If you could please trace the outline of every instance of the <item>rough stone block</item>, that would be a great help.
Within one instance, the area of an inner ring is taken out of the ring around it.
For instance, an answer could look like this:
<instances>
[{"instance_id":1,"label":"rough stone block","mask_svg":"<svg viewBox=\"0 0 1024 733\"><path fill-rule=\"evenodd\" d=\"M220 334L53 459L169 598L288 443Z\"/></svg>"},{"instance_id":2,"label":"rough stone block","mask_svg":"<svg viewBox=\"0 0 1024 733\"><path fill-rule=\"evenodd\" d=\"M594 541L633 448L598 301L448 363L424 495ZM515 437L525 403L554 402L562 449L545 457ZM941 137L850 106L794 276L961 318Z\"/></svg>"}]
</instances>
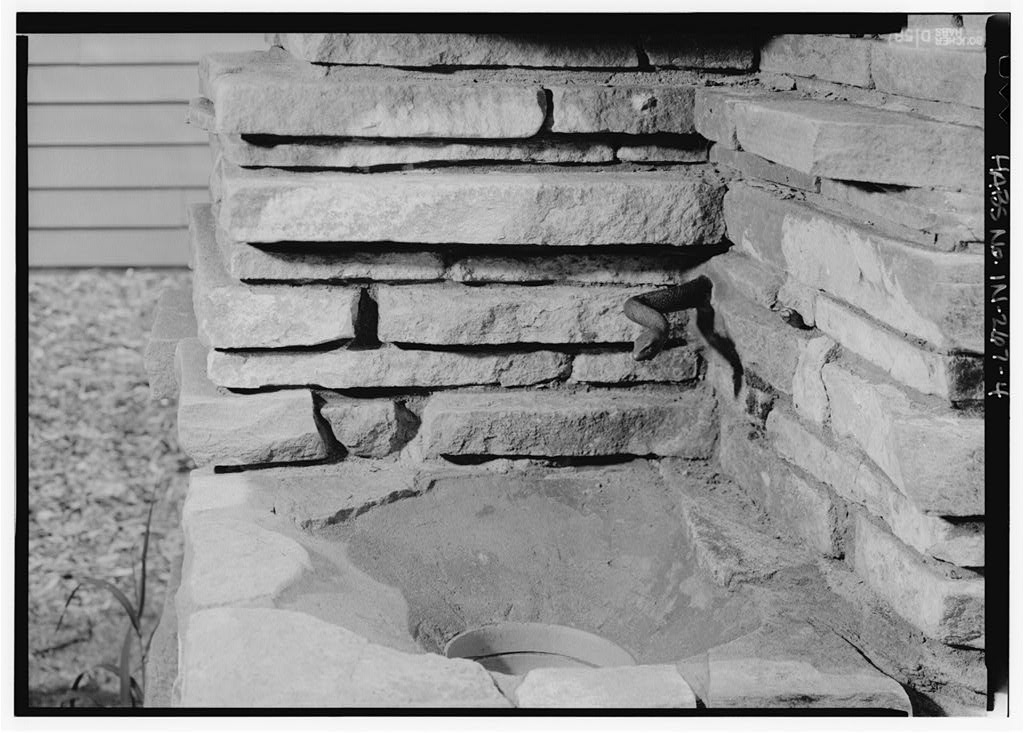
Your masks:
<instances>
[{"instance_id":1,"label":"rough stone block","mask_svg":"<svg viewBox=\"0 0 1024 733\"><path fill-rule=\"evenodd\" d=\"M693 380L699 377L702 360L697 350L686 347L678 347L665 350L652 359L645 361L635 361L630 353L582 353L575 356L569 381L598 384L657 382L684 382Z\"/></svg>"},{"instance_id":2,"label":"rough stone block","mask_svg":"<svg viewBox=\"0 0 1024 733\"><path fill-rule=\"evenodd\" d=\"M328 708L351 707L510 707L510 703L500 693L482 666L462 659L446 659L434 654L409 654L372 643L342 627L296 611L259 608L217 608L194 613L181 648L182 667L178 679L183 707L309 707Z\"/></svg>"},{"instance_id":3,"label":"rough stone block","mask_svg":"<svg viewBox=\"0 0 1024 733\"><path fill-rule=\"evenodd\" d=\"M835 341L826 336L819 336L809 340L800 354L793 380L792 394L794 407L800 415L819 425L823 425L828 418L828 397L821 375L822 367L838 355L838 347Z\"/></svg>"},{"instance_id":4,"label":"rough stone block","mask_svg":"<svg viewBox=\"0 0 1024 733\"><path fill-rule=\"evenodd\" d=\"M217 473L208 468L193 471L190 477L189 492L182 510L183 520L208 512L241 519L262 521L272 514L305 530L317 530L378 506L423 492L424 483L417 480L418 470L399 463L349 458L339 463L304 466L283 466L252 471Z\"/></svg>"},{"instance_id":5,"label":"rough stone block","mask_svg":"<svg viewBox=\"0 0 1024 733\"><path fill-rule=\"evenodd\" d=\"M908 332L941 348L983 352L983 257L974 254L933 252L905 244L800 202L782 200L770 192L735 183L725 197L724 209L729 237L742 251L783 270L810 287L820 289L859 308L897 330Z\"/></svg>"},{"instance_id":6,"label":"rough stone block","mask_svg":"<svg viewBox=\"0 0 1024 733\"><path fill-rule=\"evenodd\" d=\"M867 186L826 179L821 181L821 195L856 208L872 216L911 230L921 230L935 234L934 248L960 249L959 242L984 241L984 198L974 193L947 191L938 189Z\"/></svg>"},{"instance_id":7,"label":"rough stone block","mask_svg":"<svg viewBox=\"0 0 1024 733\"><path fill-rule=\"evenodd\" d=\"M367 175L338 172L295 173L276 170L246 170L227 164L222 166L220 221L227 235L236 241L255 242L301 241L588 245L595 244L691 244L720 242L722 235L721 200L724 190L720 182L702 167L688 168L684 175L674 171L646 172L572 172L518 168L512 171L424 170Z\"/></svg>"},{"instance_id":8,"label":"rough stone block","mask_svg":"<svg viewBox=\"0 0 1024 733\"><path fill-rule=\"evenodd\" d=\"M328 389L444 387L499 384L505 387L528 386L558 379L567 375L570 368L569 356L551 351L491 353L403 349L390 344L374 349L340 348L327 351L281 351L254 353L213 351L208 360L209 377L218 384L235 389L249 389L273 386L314 385Z\"/></svg>"},{"instance_id":9,"label":"rough stone block","mask_svg":"<svg viewBox=\"0 0 1024 733\"><path fill-rule=\"evenodd\" d=\"M780 625L767 626L726 644L712 648L706 656L707 693L703 703L710 709L746 708L753 709L789 708L877 708L911 713L911 705L906 693L898 682L875 669L851 644L831 631L817 629L809 624L795 625L788 623L785 628Z\"/></svg>"},{"instance_id":10,"label":"rough stone block","mask_svg":"<svg viewBox=\"0 0 1024 733\"><path fill-rule=\"evenodd\" d=\"M197 97L189 100L186 113L186 123L197 127L205 131L211 132L216 129L215 113L212 102L204 97Z\"/></svg>"},{"instance_id":11,"label":"rough stone block","mask_svg":"<svg viewBox=\"0 0 1024 733\"><path fill-rule=\"evenodd\" d=\"M715 285L712 298L712 305L716 311L716 324L715 329L731 341L744 370L750 368L776 389L787 394L791 393L799 358L810 336L810 332L791 326L777 313L764 308L745 298L733 289L727 280L719 280Z\"/></svg>"},{"instance_id":12,"label":"rough stone block","mask_svg":"<svg viewBox=\"0 0 1024 733\"><path fill-rule=\"evenodd\" d=\"M743 419L725 415L722 419L718 461L725 471L766 510L775 527L800 540L804 545L817 553L828 556L836 556L841 553L836 509L827 491L821 486L803 477L764 443L759 431Z\"/></svg>"},{"instance_id":13,"label":"rough stone block","mask_svg":"<svg viewBox=\"0 0 1024 733\"><path fill-rule=\"evenodd\" d=\"M383 140L313 138L297 141L288 137L272 142L251 142L237 134L218 135L223 154L228 161L237 165L251 167L360 168L453 162L487 161L562 164L570 163L581 164L607 163L616 160L613 148L607 144L577 141L547 140L516 142L459 142L420 140Z\"/></svg>"},{"instance_id":14,"label":"rough stone block","mask_svg":"<svg viewBox=\"0 0 1024 733\"><path fill-rule=\"evenodd\" d=\"M190 231L195 262L193 278L193 300L200 338L211 348L248 348L316 345L354 337L353 313L359 301L360 289L340 286L312 285L298 288L282 285L246 285L232 279L225 269L222 255L214 233L214 222L210 205L200 204L189 208ZM316 312L317 318L308 317Z\"/></svg>"},{"instance_id":15,"label":"rough stone block","mask_svg":"<svg viewBox=\"0 0 1024 733\"><path fill-rule=\"evenodd\" d=\"M982 110L962 105L921 99L891 94L874 89L867 89L811 78L795 77L794 81L798 92L818 98L841 102L849 102L892 112L907 113L920 116L948 124L964 125L980 129L984 128L984 116Z\"/></svg>"},{"instance_id":16,"label":"rough stone block","mask_svg":"<svg viewBox=\"0 0 1024 733\"><path fill-rule=\"evenodd\" d=\"M924 554L964 567L984 566L984 528L954 524L940 517L925 514L896 489L893 484L852 449L828 439L821 432L803 424L784 408L776 407L768 416L766 429L772 445L783 457L827 484L845 500L862 506L871 514L882 518L900 540Z\"/></svg>"},{"instance_id":17,"label":"rough stone block","mask_svg":"<svg viewBox=\"0 0 1024 733\"><path fill-rule=\"evenodd\" d=\"M767 160L756 155L742 151L732 149L722 144L716 144L711 148L710 161L726 165L749 177L757 178L791 187L814 192L818 191L821 183L819 178Z\"/></svg>"},{"instance_id":18,"label":"rough stone block","mask_svg":"<svg viewBox=\"0 0 1024 733\"><path fill-rule=\"evenodd\" d=\"M896 380L925 394L936 395L953 402L982 400L984 390L984 371L982 357L963 354L945 354L917 345L852 309L826 296L820 295L814 303L814 319L817 327L837 340L845 347L885 371Z\"/></svg>"},{"instance_id":19,"label":"rough stone block","mask_svg":"<svg viewBox=\"0 0 1024 733\"><path fill-rule=\"evenodd\" d=\"M769 39L761 48L760 59L760 69L805 77L815 77L834 82L863 87L871 87L871 48L874 44L868 40L813 34L809 35L796 34L777 36Z\"/></svg>"},{"instance_id":20,"label":"rough stone block","mask_svg":"<svg viewBox=\"0 0 1024 733\"><path fill-rule=\"evenodd\" d=\"M722 283L739 292L742 296L767 309L773 308L777 302L779 290L785 279L785 273L770 265L743 254L734 248L709 260L703 267L708 276L722 289Z\"/></svg>"},{"instance_id":21,"label":"rough stone block","mask_svg":"<svg viewBox=\"0 0 1024 733\"><path fill-rule=\"evenodd\" d=\"M657 254L628 256L597 254L574 255L556 254L541 256L467 256L452 263L446 274L447 279L465 283L570 284L574 283L624 285L675 285L690 278L693 261L686 250L675 249Z\"/></svg>"},{"instance_id":22,"label":"rough stone block","mask_svg":"<svg viewBox=\"0 0 1024 733\"><path fill-rule=\"evenodd\" d=\"M314 249L297 245L259 247L239 242L221 242L231 276L237 279L251 281L289 281L306 282L329 281L429 281L442 279L445 272L444 258L438 253L427 251L384 251L380 252L343 250L329 253L318 247Z\"/></svg>"},{"instance_id":23,"label":"rough stone block","mask_svg":"<svg viewBox=\"0 0 1024 733\"><path fill-rule=\"evenodd\" d=\"M173 400L177 398L178 386L174 369L174 353L178 342L183 338L195 337L197 333L197 326L192 303L191 287L165 289L161 295L157 305L155 318L144 352L144 363L150 387L150 397L154 400L168 399Z\"/></svg>"},{"instance_id":24,"label":"rough stone block","mask_svg":"<svg viewBox=\"0 0 1024 733\"><path fill-rule=\"evenodd\" d=\"M693 118L695 130L702 136L727 148L736 149L740 147L737 137L735 105L745 98L762 97L767 98L767 89L755 90L738 87L699 87L695 89Z\"/></svg>"},{"instance_id":25,"label":"rough stone block","mask_svg":"<svg viewBox=\"0 0 1024 733\"><path fill-rule=\"evenodd\" d=\"M871 55L871 71L875 86L882 91L912 97L956 103L978 108L984 108L986 56L981 47L970 50L953 49L919 43L873 43Z\"/></svg>"},{"instance_id":26,"label":"rough stone block","mask_svg":"<svg viewBox=\"0 0 1024 733\"><path fill-rule=\"evenodd\" d=\"M693 132L694 87L688 86L664 85L595 85L574 84L562 86L551 85L552 103L552 131L559 133L620 133L633 134L678 133L685 134Z\"/></svg>"},{"instance_id":27,"label":"rough stone block","mask_svg":"<svg viewBox=\"0 0 1024 733\"><path fill-rule=\"evenodd\" d=\"M684 490L678 494L684 525L698 563L716 584L728 588L745 583L755 583L768 579L781 570L813 562L813 557L804 549L783 541L763 528L752 526L748 517L740 514L734 496L726 490L696 494ZM693 679L688 676L687 681L696 688ZM672 483L670 475L667 480Z\"/></svg>"},{"instance_id":28,"label":"rough stone block","mask_svg":"<svg viewBox=\"0 0 1024 733\"><path fill-rule=\"evenodd\" d=\"M663 34L644 36L641 43L650 63L657 67L742 70L752 69L754 62L753 44L750 39L732 34L726 35L704 34Z\"/></svg>"},{"instance_id":29,"label":"rough stone block","mask_svg":"<svg viewBox=\"0 0 1024 733\"><path fill-rule=\"evenodd\" d=\"M207 55L200 63L200 88L215 107L216 131L221 133L266 134L288 136L325 136L431 138L526 138L538 133L548 112L544 92L536 83L471 82L463 77L379 68L337 67L316 66L273 51Z\"/></svg>"},{"instance_id":30,"label":"rough stone block","mask_svg":"<svg viewBox=\"0 0 1024 733\"><path fill-rule=\"evenodd\" d=\"M673 665L640 665L628 667L584 668L542 668L529 671L515 692L516 706L522 708L696 708L696 701L693 692Z\"/></svg>"},{"instance_id":31,"label":"rough stone block","mask_svg":"<svg viewBox=\"0 0 1024 733\"><path fill-rule=\"evenodd\" d=\"M217 387L206 377L206 348L197 339L184 339L177 345L176 366L181 386L177 413L178 439L182 449L198 465L210 463L220 466L233 466L324 459L328 454L314 422L312 395L306 390L286 390L256 394L233 394Z\"/></svg>"},{"instance_id":32,"label":"rough stone block","mask_svg":"<svg viewBox=\"0 0 1024 733\"><path fill-rule=\"evenodd\" d=\"M588 35L498 34L456 33L267 33L268 42L281 46L296 58L321 64L372 65L407 67L496 66L500 67L637 68L639 59L634 46L621 37Z\"/></svg>"},{"instance_id":33,"label":"rough stone block","mask_svg":"<svg viewBox=\"0 0 1024 733\"><path fill-rule=\"evenodd\" d=\"M737 139L744 150L808 174L838 179L911 186L939 186L981 191L981 177L975 171L984 154L982 131L969 127L945 124L910 115L852 104L810 99L776 97L770 100L740 100L734 106Z\"/></svg>"},{"instance_id":34,"label":"rough stone block","mask_svg":"<svg viewBox=\"0 0 1024 733\"><path fill-rule=\"evenodd\" d=\"M709 455L715 440L714 423L715 401L708 390L695 389L667 394L593 390L585 393L546 391L522 392L502 394L457 393L432 395L423 411L421 430L424 454L429 457L453 455L534 456L673 455L697 458Z\"/></svg>"},{"instance_id":35,"label":"rough stone block","mask_svg":"<svg viewBox=\"0 0 1024 733\"><path fill-rule=\"evenodd\" d=\"M628 319L621 311L626 300L645 291L641 288L607 287L600 288L554 285L542 288L528 288L500 285L477 287L446 283L402 286L378 285L375 294L378 310L378 338L387 343L480 345L487 344L542 343L556 344L575 343L622 343L632 341L641 333L641 327ZM685 313L673 318L677 325L685 322Z\"/></svg>"},{"instance_id":36,"label":"rough stone block","mask_svg":"<svg viewBox=\"0 0 1024 733\"><path fill-rule=\"evenodd\" d=\"M796 280L788 275L778 290L777 303L780 309L787 309L798 315L805 325L809 327L816 327L816 302L821 295L821 291Z\"/></svg>"},{"instance_id":37,"label":"rough stone block","mask_svg":"<svg viewBox=\"0 0 1024 733\"><path fill-rule=\"evenodd\" d=\"M335 437L350 453L359 456L380 458L400 448L403 435L403 411L394 401L386 399L353 399L333 398L320 409L321 416L328 422Z\"/></svg>"},{"instance_id":38,"label":"rough stone block","mask_svg":"<svg viewBox=\"0 0 1024 733\"><path fill-rule=\"evenodd\" d=\"M925 512L949 516L975 516L984 514L984 418L966 417L942 405L912 399L910 395L867 369L858 369L845 362L834 362L823 367L822 376L829 399L832 427L836 435L852 437L902 492Z\"/></svg>"},{"instance_id":39,"label":"rough stone block","mask_svg":"<svg viewBox=\"0 0 1024 733\"><path fill-rule=\"evenodd\" d=\"M706 144L692 147L676 147L665 145L631 145L618 147L615 152L616 158L621 161L632 162L675 163L702 163L708 161L708 152Z\"/></svg>"},{"instance_id":40,"label":"rough stone block","mask_svg":"<svg viewBox=\"0 0 1024 733\"><path fill-rule=\"evenodd\" d=\"M270 601L312 568L308 553L300 544L280 533L266 529L250 521L218 516L214 513L192 516L183 523L186 556L182 577L182 586L176 599L178 615L183 618L200 609L213 606L258 604Z\"/></svg>"},{"instance_id":41,"label":"rough stone block","mask_svg":"<svg viewBox=\"0 0 1024 733\"><path fill-rule=\"evenodd\" d=\"M945 567L933 561L929 562L863 515L856 517L856 548L853 560L854 569L878 595L888 601L899 615L919 628L928 636L945 643L984 648L984 580L981 576L953 578Z\"/></svg>"}]
</instances>

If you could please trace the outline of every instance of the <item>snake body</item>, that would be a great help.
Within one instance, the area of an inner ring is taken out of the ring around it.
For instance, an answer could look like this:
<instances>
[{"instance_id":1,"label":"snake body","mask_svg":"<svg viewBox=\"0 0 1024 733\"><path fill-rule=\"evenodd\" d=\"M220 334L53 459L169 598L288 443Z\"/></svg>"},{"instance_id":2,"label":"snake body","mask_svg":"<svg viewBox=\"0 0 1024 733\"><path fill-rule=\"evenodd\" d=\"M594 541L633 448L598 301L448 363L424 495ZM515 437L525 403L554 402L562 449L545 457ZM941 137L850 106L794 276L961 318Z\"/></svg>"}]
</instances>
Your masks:
<instances>
[{"instance_id":1,"label":"snake body","mask_svg":"<svg viewBox=\"0 0 1024 733\"><path fill-rule=\"evenodd\" d=\"M698 308L698 320L701 320L702 310L706 310L710 303L712 284L710 279L703 275L677 286L641 294L628 299L624 305L623 310L626 317L644 327L644 332L634 341L633 358L638 361L649 360L658 354L664 347L669 335L669 323L663 314L694 308Z\"/></svg>"}]
</instances>

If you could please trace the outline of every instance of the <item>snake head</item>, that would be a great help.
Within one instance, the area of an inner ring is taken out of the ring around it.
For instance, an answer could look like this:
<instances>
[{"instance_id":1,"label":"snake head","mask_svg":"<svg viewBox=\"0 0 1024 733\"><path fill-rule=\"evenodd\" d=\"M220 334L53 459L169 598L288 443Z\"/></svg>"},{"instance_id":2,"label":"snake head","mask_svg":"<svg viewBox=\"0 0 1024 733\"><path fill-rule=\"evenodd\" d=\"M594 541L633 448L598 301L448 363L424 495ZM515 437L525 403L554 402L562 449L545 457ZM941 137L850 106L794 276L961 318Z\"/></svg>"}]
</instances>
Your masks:
<instances>
[{"instance_id":1,"label":"snake head","mask_svg":"<svg viewBox=\"0 0 1024 733\"><path fill-rule=\"evenodd\" d=\"M662 337L650 331L646 331L635 340L632 356L637 361L645 361L653 358L662 351L668 338Z\"/></svg>"}]
</instances>

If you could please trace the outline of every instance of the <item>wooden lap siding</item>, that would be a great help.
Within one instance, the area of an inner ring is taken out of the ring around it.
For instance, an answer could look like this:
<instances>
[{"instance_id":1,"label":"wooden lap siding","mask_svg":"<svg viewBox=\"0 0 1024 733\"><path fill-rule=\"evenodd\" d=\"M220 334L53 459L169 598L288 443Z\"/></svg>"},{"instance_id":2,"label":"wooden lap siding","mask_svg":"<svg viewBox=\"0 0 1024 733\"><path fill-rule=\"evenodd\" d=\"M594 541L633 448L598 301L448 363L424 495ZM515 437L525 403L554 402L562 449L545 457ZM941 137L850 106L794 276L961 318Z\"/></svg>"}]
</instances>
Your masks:
<instances>
[{"instance_id":1,"label":"wooden lap siding","mask_svg":"<svg viewBox=\"0 0 1024 733\"><path fill-rule=\"evenodd\" d=\"M29 266L34 267L118 266L185 266L187 259L186 206L207 200L211 159L206 133L185 124L185 104L198 93L197 61L207 53L264 49L267 45L262 34L94 34L30 35L27 98L29 177Z\"/></svg>"}]
</instances>

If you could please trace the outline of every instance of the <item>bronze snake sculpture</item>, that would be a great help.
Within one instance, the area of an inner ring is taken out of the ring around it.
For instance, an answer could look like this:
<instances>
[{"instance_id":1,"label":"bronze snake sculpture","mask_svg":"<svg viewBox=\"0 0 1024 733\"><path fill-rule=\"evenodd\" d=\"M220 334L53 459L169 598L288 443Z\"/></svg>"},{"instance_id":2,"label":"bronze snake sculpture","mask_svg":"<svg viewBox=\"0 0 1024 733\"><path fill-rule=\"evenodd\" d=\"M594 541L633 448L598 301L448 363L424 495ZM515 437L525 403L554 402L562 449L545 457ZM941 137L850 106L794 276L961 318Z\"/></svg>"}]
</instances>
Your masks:
<instances>
[{"instance_id":1,"label":"bronze snake sculpture","mask_svg":"<svg viewBox=\"0 0 1024 733\"><path fill-rule=\"evenodd\" d=\"M698 327L702 326L704 311L710 312L710 302L712 283L710 279L703 275L677 286L641 294L627 300L623 308L626 317L644 327L644 332L634 341L633 358L638 361L649 360L661 352L667 341L669 333L669 323L663 314L693 308L698 309Z\"/></svg>"}]
</instances>

